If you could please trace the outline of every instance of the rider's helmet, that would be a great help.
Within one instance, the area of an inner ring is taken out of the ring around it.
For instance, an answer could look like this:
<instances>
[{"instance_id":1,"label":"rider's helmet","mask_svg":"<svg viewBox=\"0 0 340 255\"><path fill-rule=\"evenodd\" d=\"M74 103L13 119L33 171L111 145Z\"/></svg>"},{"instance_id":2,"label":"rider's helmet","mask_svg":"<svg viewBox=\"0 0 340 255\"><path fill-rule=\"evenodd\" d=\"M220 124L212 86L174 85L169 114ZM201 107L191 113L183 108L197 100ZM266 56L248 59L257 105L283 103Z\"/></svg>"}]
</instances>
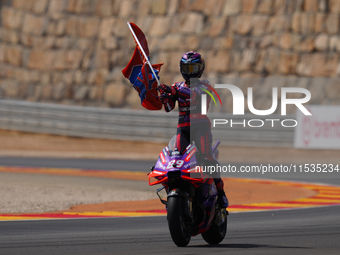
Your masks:
<instances>
[{"instance_id":1,"label":"rider's helmet","mask_svg":"<svg viewBox=\"0 0 340 255\"><path fill-rule=\"evenodd\" d=\"M203 73L205 66L205 62L202 56L198 53L193 51L189 51L182 56L180 63L180 70L183 77L187 83L192 78L200 78Z\"/></svg>"}]
</instances>

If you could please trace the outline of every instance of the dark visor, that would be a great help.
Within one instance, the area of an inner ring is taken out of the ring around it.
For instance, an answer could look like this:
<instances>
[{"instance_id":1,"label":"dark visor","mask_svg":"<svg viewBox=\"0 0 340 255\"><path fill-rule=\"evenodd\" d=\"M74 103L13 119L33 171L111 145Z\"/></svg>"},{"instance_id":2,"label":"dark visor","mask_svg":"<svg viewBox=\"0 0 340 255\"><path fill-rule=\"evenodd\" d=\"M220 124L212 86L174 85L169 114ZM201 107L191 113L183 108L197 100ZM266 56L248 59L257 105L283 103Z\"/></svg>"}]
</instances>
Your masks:
<instances>
[{"instance_id":1,"label":"dark visor","mask_svg":"<svg viewBox=\"0 0 340 255\"><path fill-rule=\"evenodd\" d=\"M200 63L181 63L181 72L187 74L195 74L199 72L200 70L201 72L202 64Z\"/></svg>"}]
</instances>

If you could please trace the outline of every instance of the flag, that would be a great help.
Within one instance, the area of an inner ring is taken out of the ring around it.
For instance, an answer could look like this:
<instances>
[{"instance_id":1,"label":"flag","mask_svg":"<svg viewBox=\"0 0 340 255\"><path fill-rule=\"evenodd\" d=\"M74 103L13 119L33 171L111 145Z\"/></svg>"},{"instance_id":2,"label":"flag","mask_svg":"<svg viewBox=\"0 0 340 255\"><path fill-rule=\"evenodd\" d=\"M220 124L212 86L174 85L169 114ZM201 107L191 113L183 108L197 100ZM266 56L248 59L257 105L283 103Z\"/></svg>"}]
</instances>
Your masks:
<instances>
[{"instance_id":1,"label":"flag","mask_svg":"<svg viewBox=\"0 0 340 255\"><path fill-rule=\"evenodd\" d=\"M162 108L162 104L158 96L157 86L157 82L152 72L150 72L150 68L147 61L137 43L133 55L127 66L122 70L123 75L128 79L129 79L134 88L138 93L141 100L142 106L150 110L159 110ZM148 45L144 34L139 27L132 23L130 23L133 30L149 60L150 59ZM152 66L156 74L158 79L160 79L158 75L163 64L157 64Z\"/></svg>"}]
</instances>

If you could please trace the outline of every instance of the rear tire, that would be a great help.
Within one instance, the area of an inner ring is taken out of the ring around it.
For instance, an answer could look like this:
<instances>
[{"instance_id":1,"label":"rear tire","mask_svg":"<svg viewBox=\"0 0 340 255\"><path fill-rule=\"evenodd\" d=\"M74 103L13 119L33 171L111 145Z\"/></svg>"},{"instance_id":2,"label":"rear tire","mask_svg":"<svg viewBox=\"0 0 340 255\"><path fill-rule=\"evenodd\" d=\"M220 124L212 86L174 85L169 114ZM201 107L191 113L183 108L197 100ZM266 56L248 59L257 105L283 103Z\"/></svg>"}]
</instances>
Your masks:
<instances>
[{"instance_id":1,"label":"rear tire","mask_svg":"<svg viewBox=\"0 0 340 255\"><path fill-rule=\"evenodd\" d=\"M219 244L225 237L227 230L227 215L225 218L224 224L223 222L219 227L216 223L214 218L213 222L208 231L204 232L201 234L203 238L206 242L210 244L215 245Z\"/></svg>"},{"instance_id":2,"label":"rear tire","mask_svg":"<svg viewBox=\"0 0 340 255\"><path fill-rule=\"evenodd\" d=\"M168 224L171 236L173 241L177 246L181 247L185 247L190 241L191 237L190 230L190 226L185 222L184 215L184 201L183 197L175 196L174 197L170 197L168 198L167 209L167 214Z\"/></svg>"}]
</instances>

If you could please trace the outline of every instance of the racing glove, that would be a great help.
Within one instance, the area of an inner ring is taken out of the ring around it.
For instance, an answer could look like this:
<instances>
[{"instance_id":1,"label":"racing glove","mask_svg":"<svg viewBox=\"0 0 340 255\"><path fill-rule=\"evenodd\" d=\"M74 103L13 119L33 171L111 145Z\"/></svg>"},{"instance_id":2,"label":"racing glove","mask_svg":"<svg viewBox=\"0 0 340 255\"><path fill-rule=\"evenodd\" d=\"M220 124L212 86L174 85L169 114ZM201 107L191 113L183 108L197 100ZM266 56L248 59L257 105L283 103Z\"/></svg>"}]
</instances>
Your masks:
<instances>
[{"instance_id":1,"label":"racing glove","mask_svg":"<svg viewBox=\"0 0 340 255\"><path fill-rule=\"evenodd\" d=\"M172 95L176 95L177 91L175 87L176 86L172 86L170 87L164 84L161 84L158 89L161 94L170 93Z\"/></svg>"},{"instance_id":2,"label":"racing glove","mask_svg":"<svg viewBox=\"0 0 340 255\"><path fill-rule=\"evenodd\" d=\"M171 94L169 93L163 93L160 97L160 99L162 103L162 104L166 105L166 104L170 103Z\"/></svg>"}]
</instances>

